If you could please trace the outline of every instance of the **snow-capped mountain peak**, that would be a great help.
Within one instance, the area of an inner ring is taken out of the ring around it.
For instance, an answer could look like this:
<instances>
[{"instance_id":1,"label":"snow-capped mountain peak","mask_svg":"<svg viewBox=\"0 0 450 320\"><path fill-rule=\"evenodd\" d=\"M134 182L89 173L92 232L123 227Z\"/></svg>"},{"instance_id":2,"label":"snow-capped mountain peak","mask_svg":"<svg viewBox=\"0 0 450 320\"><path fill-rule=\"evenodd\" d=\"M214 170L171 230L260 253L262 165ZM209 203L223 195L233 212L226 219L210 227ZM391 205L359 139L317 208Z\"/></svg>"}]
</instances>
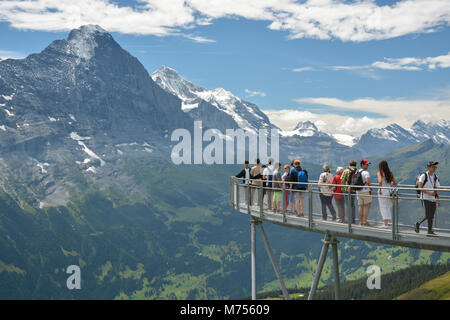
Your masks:
<instances>
[{"instance_id":1,"label":"snow-capped mountain peak","mask_svg":"<svg viewBox=\"0 0 450 320\"><path fill-rule=\"evenodd\" d=\"M95 52L95 48L99 45L96 38L99 36L107 37L112 39L109 33L99 26L97 25L84 25L77 29L72 30L69 35L67 39L68 44L68 48L71 53L83 59L88 60L94 56Z\"/></svg>"},{"instance_id":2,"label":"snow-capped mountain peak","mask_svg":"<svg viewBox=\"0 0 450 320\"><path fill-rule=\"evenodd\" d=\"M295 130L308 130L319 131L315 124L313 122L309 121L300 121L294 129Z\"/></svg>"},{"instance_id":3,"label":"snow-capped mountain peak","mask_svg":"<svg viewBox=\"0 0 450 320\"><path fill-rule=\"evenodd\" d=\"M293 136L307 137L318 136L322 137L323 136L327 136L327 134L319 130L315 124L313 122L309 121L300 121L295 128L291 131L285 131L281 132L281 135L286 137Z\"/></svg>"},{"instance_id":4,"label":"snow-capped mountain peak","mask_svg":"<svg viewBox=\"0 0 450 320\"><path fill-rule=\"evenodd\" d=\"M450 144L450 122L446 120L442 119L438 121L431 121L427 123L421 120L416 121L411 128L412 134L419 140L421 141L432 138L435 143L442 144Z\"/></svg>"},{"instance_id":5,"label":"snow-capped mountain peak","mask_svg":"<svg viewBox=\"0 0 450 320\"><path fill-rule=\"evenodd\" d=\"M204 120L210 127L217 128L224 127L225 123L231 128L240 127L240 128L252 131L263 128L274 128L275 126L271 124L268 118L256 105L245 101L236 96L231 92L223 88L217 88L210 90L195 85L181 77L175 70L169 67L164 66L152 73L151 77L161 88L177 96L182 102L182 110L191 115L195 120ZM205 112L214 113L215 115L206 120ZM202 105L202 110L197 109Z\"/></svg>"}]
</instances>

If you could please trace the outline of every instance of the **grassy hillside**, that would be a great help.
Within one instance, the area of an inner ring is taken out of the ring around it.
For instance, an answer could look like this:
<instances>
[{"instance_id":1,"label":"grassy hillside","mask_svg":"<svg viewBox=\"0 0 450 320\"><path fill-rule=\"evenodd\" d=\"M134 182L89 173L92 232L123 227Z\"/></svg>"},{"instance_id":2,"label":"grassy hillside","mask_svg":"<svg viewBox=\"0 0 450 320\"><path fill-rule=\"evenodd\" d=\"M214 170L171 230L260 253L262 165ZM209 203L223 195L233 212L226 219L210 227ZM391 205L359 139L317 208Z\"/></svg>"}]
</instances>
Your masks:
<instances>
[{"instance_id":1,"label":"grassy hillside","mask_svg":"<svg viewBox=\"0 0 450 320\"><path fill-rule=\"evenodd\" d=\"M403 148L394 152L381 155L369 158L372 164L369 168L372 176L376 177L376 173L378 170L378 165L381 160L386 160L399 183L408 184L415 184L415 179L417 175L426 171L427 169L426 165L428 161L435 161L439 162L437 173L440 179L442 185L450 185L450 146L435 144L432 140L428 140L421 143L411 146Z\"/></svg>"},{"instance_id":2,"label":"grassy hillside","mask_svg":"<svg viewBox=\"0 0 450 320\"><path fill-rule=\"evenodd\" d=\"M399 296L396 300L450 300L450 271L439 277L425 283L419 287Z\"/></svg>"},{"instance_id":3,"label":"grassy hillside","mask_svg":"<svg viewBox=\"0 0 450 320\"><path fill-rule=\"evenodd\" d=\"M430 264L412 266L401 270L389 273L382 272L381 277L381 289L375 289L369 290L366 285L367 276L357 280L346 281L341 283L340 300L381 300L404 299L423 299L427 300L448 299L450 291L450 262L443 264L430 265ZM317 300L334 300L334 283L320 288L316 293L314 299ZM287 289L290 295L290 299L303 300L307 299L310 288L306 287L301 289ZM282 299L281 290L259 293L257 299ZM250 299L249 296L244 299Z\"/></svg>"}]
</instances>

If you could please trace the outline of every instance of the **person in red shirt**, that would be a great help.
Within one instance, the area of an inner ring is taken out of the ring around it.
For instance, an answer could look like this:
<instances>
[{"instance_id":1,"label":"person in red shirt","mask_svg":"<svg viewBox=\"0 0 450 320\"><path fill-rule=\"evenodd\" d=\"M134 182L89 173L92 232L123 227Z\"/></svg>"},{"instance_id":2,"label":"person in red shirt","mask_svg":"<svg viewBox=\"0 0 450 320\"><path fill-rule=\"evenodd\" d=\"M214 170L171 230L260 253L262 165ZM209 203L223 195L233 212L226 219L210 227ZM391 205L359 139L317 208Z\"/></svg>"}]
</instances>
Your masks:
<instances>
[{"instance_id":1,"label":"person in red shirt","mask_svg":"<svg viewBox=\"0 0 450 320\"><path fill-rule=\"evenodd\" d=\"M338 210L338 218L337 222L343 223L345 218L345 205L344 194L343 194L341 177L343 172L343 167L338 167L336 171L337 174L332 179L331 183L337 185L332 187L333 192L333 196Z\"/></svg>"}]
</instances>

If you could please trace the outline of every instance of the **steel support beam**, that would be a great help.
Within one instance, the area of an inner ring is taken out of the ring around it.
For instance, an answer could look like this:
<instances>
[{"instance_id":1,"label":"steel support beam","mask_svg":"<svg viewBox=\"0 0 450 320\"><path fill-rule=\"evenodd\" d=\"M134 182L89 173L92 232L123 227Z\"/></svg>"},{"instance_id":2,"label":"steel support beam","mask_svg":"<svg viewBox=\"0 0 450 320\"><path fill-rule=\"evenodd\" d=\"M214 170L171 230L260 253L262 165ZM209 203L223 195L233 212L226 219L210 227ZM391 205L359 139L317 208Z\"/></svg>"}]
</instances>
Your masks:
<instances>
[{"instance_id":1,"label":"steel support beam","mask_svg":"<svg viewBox=\"0 0 450 320\"><path fill-rule=\"evenodd\" d=\"M280 271L276 262L271 248L262 224L263 223L258 223L264 242L266 249L267 252L275 272L278 279L280 283L283 295L284 295L285 300L289 300L289 295L285 286L285 284L281 275Z\"/></svg>"},{"instance_id":2,"label":"steel support beam","mask_svg":"<svg viewBox=\"0 0 450 320\"><path fill-rule=\"evenodd\" d=\"M335 299L338 300L339 298L340 285L339 274L338 257L338 253L337 244L339 243L334 236L331 238L330 234L327 233L322 241L323 241L323 245L316 272L314 280L312 284L310 292L307 300L312 300L316 291L327 255L330 243L332 245L333 263L334 276L335 284Z\"/></svg>"},{"instance_id":3,"label":"steel support beam","mask_svg":"<svg viewBox=\"0 0 450 320\"><path fill-rule=\"evenodd\" d=\"M256 300L256 225L255 227L256 222L255 219L251 218L251 278L252 296L252 300Z\"/></svg>"},{"instance_id":4,"label":"steel support beam","mask_svg":"<svg viewBox=\"0 0 450 320\"><path fill-rule=\"evenodd\" d=\"M334 236L331 243L332 247L333 265L334 276L335 286L335 300L339 300L340 298L340 284L339 271L338 254L338 250L337 246L339 242L337 241L335 237Z\"/></svg>"}]
</instances>

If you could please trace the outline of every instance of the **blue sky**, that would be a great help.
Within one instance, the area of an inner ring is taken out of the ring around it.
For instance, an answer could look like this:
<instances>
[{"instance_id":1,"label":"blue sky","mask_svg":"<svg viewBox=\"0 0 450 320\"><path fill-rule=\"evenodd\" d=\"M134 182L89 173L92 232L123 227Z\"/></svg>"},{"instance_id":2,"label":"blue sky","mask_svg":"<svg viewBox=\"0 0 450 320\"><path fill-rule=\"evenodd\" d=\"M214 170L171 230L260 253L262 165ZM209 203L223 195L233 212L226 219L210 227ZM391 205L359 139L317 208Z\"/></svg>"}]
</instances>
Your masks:
<instances>
[{"instance_id":1,"label":"blue sky","mask_svg":"<svg viewBox=\"0 0 450 320\"><path fill-rule=\"evenodd\" d=\"M415 119L429 120L450 119L450 8L448 0L356 1L336 1L250 0L246 1L226 0L163 0L121 1L80 0L75 5L70 1L11 1L0 1L0 57L18 58L42 50L53 40L66 38L69 30L88 23L97 24L110 32L121 46L139 59L150 73L164 65L172 67L188 80L199 86L210 89L221 87L246 100L256 103L277 124L286 130L302 120L312 120L325 132L357 135L371 127L380 127L394 121L408 128Z\"/></svg>"}]
</instances>

